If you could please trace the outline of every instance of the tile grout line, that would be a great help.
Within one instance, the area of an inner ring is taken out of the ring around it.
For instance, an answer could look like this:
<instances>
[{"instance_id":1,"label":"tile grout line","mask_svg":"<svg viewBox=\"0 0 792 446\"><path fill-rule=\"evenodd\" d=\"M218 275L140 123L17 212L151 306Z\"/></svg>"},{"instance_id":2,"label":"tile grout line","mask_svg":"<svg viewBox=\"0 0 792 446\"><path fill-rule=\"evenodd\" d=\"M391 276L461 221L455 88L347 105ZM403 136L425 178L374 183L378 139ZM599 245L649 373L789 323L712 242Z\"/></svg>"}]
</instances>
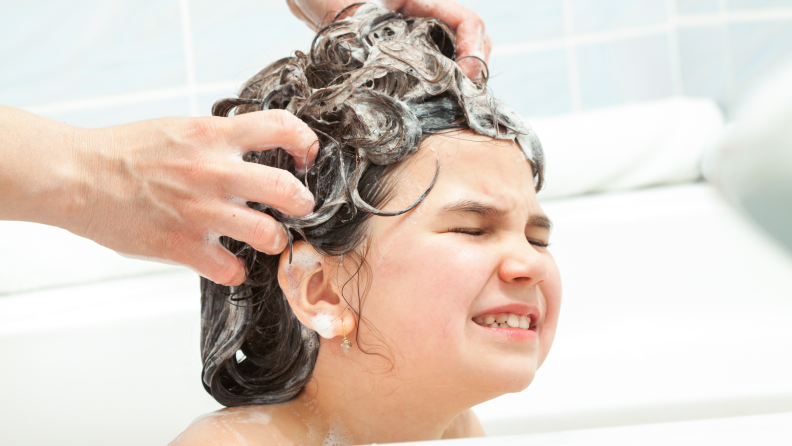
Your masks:
<instances>
[{"instance_id":1,"label":"tile grout line","mask_svg":"<svg viewBox=\"0 0 792 446\"><path fill-rule=\"evenodd\" d=\"M570 0L563 0L565 36L561 38L549 39L508 44L494 48L493 55L523 54L541 50L566 48L571 99L575 110L582 110L582 104L575 47L586 44L605 42L668 32L682 26L709 25L721 25L727 68L727 99L730 104L734 97L735 72L730 49L730 37L728 27L729 23L752 21L771 21L792 19L792 8L782 8L760 11L740 12L728 11L727 0L719 0L719 13L692 17L675 16L675 21L652 26L635 27L574 36ZM199 93L219 92L233 90L238 86L239 82L229 80L218 82L199 84L196 79L193 44L188 0L179 0L187 81L187 85L59 102L24 105L19 106L20 109L39 114L95 108L145 102L178 97L188 97L190 104L190 113L198 117L197 97ZM675 54L678 62L678 42Z\"/></svg>"},{"instance_id":2,"label":"tile grout line","mask_svg":"<svg viewBox=\"0 0 792 446\"><path fill-rule=\"evenodd\" d=\"M582 110L582 98L580 90L580 81L575 46L573 39L573 24L571 10L572 10L570 0L563 0L564 28L565 37L563 38L565 48L567 63L568 79L570 91L571 104L573 111L577 112Z\"/></svg>"},{"instance_id":3,"label":"tile grout line","mask_svg":"<svg viewBox=\"0 0 792 446\"><path fill-rule=\"evenodd\" d=\"M191 116L195 117L199 116L199 113L197 101L196 76L194 56L194 47L192 38L191 21L188 0L179 0L179 5L181 20L184 57L185 61L185 68L187 76L187 90L190 108L190 112Z\"/></svg>"},{"instance_id":4,"label":"tile grout line","mask_svg":"<svg viewBox=\"0 0 792 446\"><path fill-rule=\"evenodd\" d=\"M687 17L676 15L674 26L719 25L725 22L747 22L756 21L760 22L792 19L792 8L785 8L749 13L721 12L704 16ZM574 45L581 45L605 42L668 32L671 26L668 22L651 25L645 25L620 29L603 31L578 35L571 35ZM493 49L493 54L517 54L534 51L561 48L567 45L571 36L567 35L564 37L512 43L499 46ZM567 25L565 21L565 29Z\"/></svg>"},{"instance_id":5,"label":"tile grout line","mask_svg":"<svg viewBox=\"0 0 792 446\"><path fill-rule=\"evenodd\" d=\"M676 0L667 0L668 16L668 35L669 53L671 73L672 89L675 96L682 96L684 92L682 81L681 64L680 59L678 37L678 16L676 8Z\"/></svg>"},{"instance_id":6,"label":"tile grout line","mask_svg":"<svg viewBox=\"0 0 792 446\"><path fill-rule=\"evenodd\" d=\"M175 98L188 98L191 92L187 84L181 86L158 89L136 91L128 93L95 97L59 102L24 105L17 108L36 114L43 114L66 111L72 111L139 103ZM238 89L238 82L228 80L224 81L202 84L197 84L194 88L196 95L201 93L232 92Z\"/></svg>"}]
</instances>

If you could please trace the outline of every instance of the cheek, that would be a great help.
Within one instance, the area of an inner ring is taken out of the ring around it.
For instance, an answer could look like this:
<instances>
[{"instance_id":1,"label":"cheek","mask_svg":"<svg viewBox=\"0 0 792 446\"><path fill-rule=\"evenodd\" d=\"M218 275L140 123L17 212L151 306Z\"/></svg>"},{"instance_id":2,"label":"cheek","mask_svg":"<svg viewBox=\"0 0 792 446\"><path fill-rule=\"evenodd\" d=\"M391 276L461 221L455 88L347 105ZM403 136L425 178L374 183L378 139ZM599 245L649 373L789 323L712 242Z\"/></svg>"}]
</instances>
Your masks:
<instances>
[{"instance_id":1,"label":"cheek","mask_svg":"<svg viewBox=\"0 0 792 446\"><path fill-rule=\"evenodd\" d=\"M560 313L561 299L562 294L560 273L555 262L552 257L548 264L548 276L544 283L539 286L545 299L546 306L544 323L541 329L540 339L539 366L543 362L547 355L553 342Z\"/></svg>"},{"instance_id":2,"label":"cheek","mask_svg":"<svg viewBox=\"0 0 792 446\"><path fill-rule=\"evenodd\" d=\"M398 336L405 347L417 352L431 350L454 343L462 339L473 301L480 295L491 275L491 270L483 253L443 235L432 235L417 241L402 240L397 249L392 247L387 259L379 264L373 276L370 302L377 301L378 312L384 326L389 327L391 337Z\"/></svg>"}]
</instances>

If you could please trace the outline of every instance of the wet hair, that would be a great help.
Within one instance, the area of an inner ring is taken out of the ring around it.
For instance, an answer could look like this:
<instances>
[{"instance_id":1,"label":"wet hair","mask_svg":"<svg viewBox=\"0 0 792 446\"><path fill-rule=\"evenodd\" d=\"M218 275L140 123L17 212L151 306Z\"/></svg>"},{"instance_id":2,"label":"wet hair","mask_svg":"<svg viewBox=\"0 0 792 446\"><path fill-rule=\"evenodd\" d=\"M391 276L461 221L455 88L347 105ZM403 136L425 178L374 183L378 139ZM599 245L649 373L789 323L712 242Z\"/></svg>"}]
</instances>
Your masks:
<instances>
[{"instance_id":1,"label":"wet hair","mask_svg":"<svg viewBox=\"0 0 792 446\"><path fill-rule=\"evenodd\" d=\"M268 65L245 84L238 97L218 101L213 108L213 115L226 116L262 110L284 109L303 121L319 136L319 151L314 164L305 172L297 172L292 157L281 149L247 153L243 160L287 170L307 185L316 198L314 212L305 217L292 217L264 204L248 202L249 207L270 215L287 229L290 250L294 240L303 240L326 256L354 255L367 234L366 221L373 215L393 216L409 211L429 193L442 167L439 162L433 182L416 202L400 211L386 212L379 210L396 191L387 177L429 136L450 131L467 129L496 139L517 140L533 170L536 190L540 190L543 179L542 147L532 129L513 110L491 95L484 78L473 82L465 76L455 62L455 38L449 27L437 19L404 17L371 4L363 4L351 17L331 23L318 32L307 55L300 52ZM318 334L299 323L278 283L279 256L260 253L245 243L223 236L220 243L245 262L247 277L242 286L224 286L201 278L203 386L220 403L226 406L283 403L295 398L310 379L318 354ZM360 308L354 311L360 323Z\"/></svg>"}]
</instances>

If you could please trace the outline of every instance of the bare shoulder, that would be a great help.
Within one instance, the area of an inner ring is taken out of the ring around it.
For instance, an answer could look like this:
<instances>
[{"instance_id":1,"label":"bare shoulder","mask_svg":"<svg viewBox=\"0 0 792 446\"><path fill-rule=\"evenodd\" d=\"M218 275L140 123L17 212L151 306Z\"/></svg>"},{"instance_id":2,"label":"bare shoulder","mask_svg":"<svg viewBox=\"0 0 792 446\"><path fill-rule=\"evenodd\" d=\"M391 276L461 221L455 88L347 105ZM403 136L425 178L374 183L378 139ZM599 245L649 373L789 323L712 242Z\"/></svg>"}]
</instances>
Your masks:
<instances>
[{"instance_id":1,"label":"bare shoulder","mask_svg":"<svg viewBox=\"0 0 792 446\"><path fill-rule=\"evenodd\" d=\"M279 438L280 432L271 423L272 419L271 408L260 406L245 406L247 407L229 408L203 415L192 422L188 428L171 442L168 446L214 446L218 445L227 446L248 446L285 443L283 438Z\"/></svg>"},{"instance_id":2,"label":"bare shoulder","mask_svg":"<svg viewBox=\"0 0 792 446\"><path fill-rule=\"evenodd\" d=\"M442 439L464 438L477 437L484 437L486 435L475 413L470 409L468 409L455 418L444 432Z\"/></svg>"}]
</instances>

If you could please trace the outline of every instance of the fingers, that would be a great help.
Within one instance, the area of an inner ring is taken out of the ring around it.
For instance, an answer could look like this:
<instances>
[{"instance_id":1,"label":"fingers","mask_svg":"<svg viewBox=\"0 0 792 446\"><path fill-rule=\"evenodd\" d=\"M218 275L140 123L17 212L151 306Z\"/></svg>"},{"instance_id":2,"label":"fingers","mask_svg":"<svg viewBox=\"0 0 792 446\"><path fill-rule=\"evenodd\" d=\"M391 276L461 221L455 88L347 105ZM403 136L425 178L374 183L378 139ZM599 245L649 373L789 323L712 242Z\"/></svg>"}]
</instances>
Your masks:
<instances>
[{"instance_id":1,"label":"fingers","mask_svg":"<svg viewBox=\"0 0 792 446\"><path fill-rule=\"evenodd\" d=\"M457 59L462 70L469 78L474 79L480 75L483 69L482 63L475 58L479 58L487 63L491 46L487 37L483 20L476 14L462 6L453 0L433 0L425 1L407 0L402 10L405 15L416 17L435 17L443 21L455 31L457 40Z\"/></svg>"},{"instance_id":2,"label":"fingers","mask_svg":"<svg viewBox=\"0 0 792 446\"><path fill-rule=\"evenodd\" d=\"M225 192L234 196L241 197L247 200L269 205L274 207L287 214L294 216L304 216L309 214L313 211L314 203L314 198L310 191L289 172L284 170L253 163L242 162L238 164L224 181L222 186Z\"/></svg>"},{"instance_id":3,"label":"fingers","mask_svg":"<svg viewBox=\"0 0 792 446\"><path fill-rule=\"evenodd\" d=\"M261 212L242 206L231 205L222 207L218 214L213 219L213 230L219 233L248 244L258 251L273 255L279 254L285 249L287 242L287 235L283 226L270 216Z\"/></svg>"},{"instance_id":4,"label":"fingers","mask_svg":"<svg viewBox=\"0 0 792 446\"><path fill-rule=\"evenodd\" d=\"M225 135L228 142L232 147L239 148L244 153L251 151L266 150L281 147L294 157L297 169L304 170L312 164L316 157L319 145L316 135L304 122L285 110L266 110L238 115L227 119L226 124Z\"/></svg>"},{"instance_id":5,"label":"fingers","mask_svg":"<svg viewBox=\"0 0 792 446\"><path fill-rule=\"evenodd\" d=\"M303 4L297 4L295 0L287 0L287 4L290 10L298 19L302 21L312 29L315 29L315 24L311 22L308 18L303 12L300 7Z\"/></svg>"},{"instance_id":6,"label":"fingers","mask_svg":"<svg viewBox=\"0 0 792 446\"><path fill-rule=\"evenodd\" d=\"M458 64L462 70L471 80L481 76L486 70L485 66L482 62L487 63L491 46L490 40L484 32L483 23L479 23L474 21L463 21L457 29L457 56Z\"/></svg>"},{"instance_id":7,"label":"fingers","mask_svg":"<svg viewBox=\"0 0 792 446\"><path fill-rule=\"evenodd\" d=\"M284 227L270 216L238 204L224 203L206 216L206 220L211 230L194 236L169 238L164 249L170 259L191 268L199 274L216 283L228 286L239 286L246 280L244 260L236 257L221 244L219 240L221 234L246 243L258 251L273 255L280 254L286 247L288 240Z\"/></svg>"},{"instance_id":8,"label":"fingers","mask_svg":"<svg viewBox=\"0 0 792 446\"><path fill-rule=\"evenodd\" d=\"M216 283L228 286L237 286L242 284L246 278L243 260L235 257L232 253L222 246L217 239L204 239L198 246L195 256L189 259L189 266L195 270L202 276Z\"/></svg>"}]
</instances>

